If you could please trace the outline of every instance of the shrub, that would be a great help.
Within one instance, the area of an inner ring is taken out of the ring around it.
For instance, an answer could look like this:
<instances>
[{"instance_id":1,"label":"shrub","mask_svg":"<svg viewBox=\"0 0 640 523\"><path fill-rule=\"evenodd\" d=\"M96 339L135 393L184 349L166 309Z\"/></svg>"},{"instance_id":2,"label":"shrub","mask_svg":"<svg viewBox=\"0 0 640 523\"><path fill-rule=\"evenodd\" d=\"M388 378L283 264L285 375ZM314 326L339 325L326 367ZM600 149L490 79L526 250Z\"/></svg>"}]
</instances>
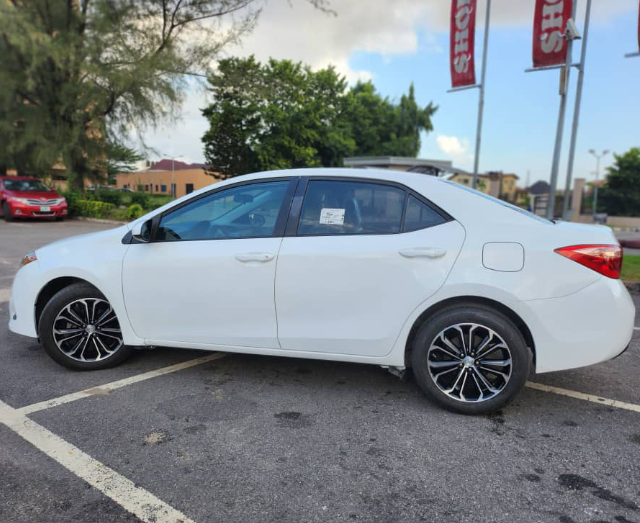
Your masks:
<instances>
[{"instance_id":1,"label":"shrub","mask_svg":"<svg viewBox=\"0 0 640 523\"><path fill-rule=\"evenodd\" d=\"M79 215L95 218L105 218L109 212L111 210L115 208L114 204L99 201L89 200L82 200L80 199L76 201Z\"/></svg>"},{"instance_id":2,"label":"shrub","mask_svg":"<svg viewBox=\"0 0 640 523\"><path fill-rule=\"evenodd\" d=\"M131 200L132 204L136 204L140 205L143 209L147 208L149 204L149 199L150 201L149 195L143 192L136 192L131 194Z\"/></svg>"},{"instance_id":3,"label":"shrub","mask_svg":"<svg viewBox=\"0 0 640 523\"><path fill-rule=\"evenodd\" d=\"M140 204L135 203L128 207L127 212L127 217L132 220L136 219L143 215L144 214L144 210Z\"/></svg>"},{"instance_id":4,"label":"shrub","mask_svg":"<svg viewBox=\"0 0 640 523\"><path fill-rule=\"evenodd\" d=\"M66 199L68 207L68 216L71 217L77 216L80 212L78 201L83 198L82 193L75 189L71 188L65 191L58 191Z\"/></svg>"},{"instance_id":5,"label":"shrub","mask_svg":"<svg viewBox=\"0 0 640 523\"><path fill-rule=\"evenodd\" d=\"M106 190L102 189L102 190L95 191L95 195L93 199L104 202L114 204L112 205L118 206L122 204L123 197L122 192L114 190Z\"/></svg>"}]
</instances>

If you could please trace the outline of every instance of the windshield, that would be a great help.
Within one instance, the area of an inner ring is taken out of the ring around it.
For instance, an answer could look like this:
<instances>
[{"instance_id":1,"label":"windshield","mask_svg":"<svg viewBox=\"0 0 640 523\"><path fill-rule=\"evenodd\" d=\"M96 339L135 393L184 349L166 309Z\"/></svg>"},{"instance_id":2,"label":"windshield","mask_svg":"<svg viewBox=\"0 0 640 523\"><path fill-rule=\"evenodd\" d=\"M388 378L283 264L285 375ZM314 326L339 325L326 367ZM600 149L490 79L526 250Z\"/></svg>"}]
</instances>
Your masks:
<instances>
[{"instance_id":1,"label":"windshield","mask_svg":"<svg viewBox=\"0 0 640 523\"><path fill-rule=\"evenodd\" d=\"M5 179L4 184L6 189L12 191L45 191L47 192L51 190L45 185L41 182L37 180L9 180Z\"/></svg>"},{"instance_id":2,"label":"windshield","mask_svg":"<svg viewBox=\"0 0 640 523\"><path fill-rule=\"evenodd\" d=\"M478 196L496 203L515 211L528 217L547 224L554 222L541 217L534 214L521 208L494 197L481 192L451 181L441 179L441 181L450 185L466 191Z\"/></svg>"}]
</instances>

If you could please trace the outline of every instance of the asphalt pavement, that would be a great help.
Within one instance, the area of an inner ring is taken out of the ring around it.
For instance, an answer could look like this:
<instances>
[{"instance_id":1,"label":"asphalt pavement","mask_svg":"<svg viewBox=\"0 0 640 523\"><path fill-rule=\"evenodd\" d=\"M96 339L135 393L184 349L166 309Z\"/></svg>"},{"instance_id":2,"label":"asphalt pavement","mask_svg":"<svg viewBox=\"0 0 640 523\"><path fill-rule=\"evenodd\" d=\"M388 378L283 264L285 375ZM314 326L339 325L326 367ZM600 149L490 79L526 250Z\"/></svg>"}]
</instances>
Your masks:
<instances>
[{"instance_id":1,"label":"asphalt pavement","mask_svg":"<svg viewBox=\"0 0 640 523\"><path fill-rule=\"evenodd\" d=\"M575 397L527 387L512 405L490 416L470 417L445 412L425 399L411 380L401 381L381 368L364 365L230 354L203 362L188 363L211 353L161 348L136 352L130 360L115 369L86 373L68 371L50 360L35 341L12 334L7 329L8 290L21 257L38 246L63 237L100 230L111 226L84 222L0 223L0 319L0 402L0 471L0 522L124 522L128 521L239 522L293 522L338 521L395 522L640 522L640 329L629 350L618 359L588 368L530 377L532 382L575 393ZM619 401L612 405L598 398Z\"/></svg>"}]
</instances>

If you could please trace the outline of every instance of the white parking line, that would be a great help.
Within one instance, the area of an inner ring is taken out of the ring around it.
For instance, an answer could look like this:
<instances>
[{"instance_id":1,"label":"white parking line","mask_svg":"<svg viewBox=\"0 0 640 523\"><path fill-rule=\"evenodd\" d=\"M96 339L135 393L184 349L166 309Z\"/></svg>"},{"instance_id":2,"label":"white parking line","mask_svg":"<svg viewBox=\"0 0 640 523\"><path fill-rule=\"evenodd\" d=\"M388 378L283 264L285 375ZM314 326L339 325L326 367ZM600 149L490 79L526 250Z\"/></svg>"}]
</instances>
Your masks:
<instances>
[{"instance_id":1,"label":"white parking line","mask_svg":"<svg viewBox=\"0 0 640 523\"><path fill-rule=\"evenodd\" d=\"M0 401L0 421L38 449L98 490L144 522L153 523L194 523L193 521L143 488L137 486L131 481L32 420Z\"/></svg>"},{"instance_id":2,"label":"white parking line","mask_svg":"<svg viewBox=\"0 0 640 523\"><path fill-rule=\"evenodd\" d=\"M0 302L8 302L10 298L10 289L0 289Z\"/></svg>"},{"instance_id":3,"label":"white parking line","mask_svg":"<svg viewBox=\"0 0 640 523\"><path fill-rule=\"evenodd\" d=\"M640 327L634 327L634 330L640 330Z\"/></svg>"},{"instance_id":4,"label":"white parking line","mask_svg":"<svg viewBox=\"0 0 640 523\"><path fill-rule=\"evenodd\" d=\"M209 355L155 370L133 376L109 383L81 391L69 394L53 399L33 404L17 409L16 412L25 415L92 396L109 394L113 390L156 377L175 372L222 358L227 354L223 353L215 353Z\"/></svg>"},{"instance_id":5,"label":"white parking line","mask_svg":"<svg viewBox=\"0 0 640 523\"><path fill-rule=\"evenodd\" d=\"M532 382L526 382L526 386L530 388L561 395L594 403L632 411L640 413L640 405L633 404L610 399L597 396L560 388Z\"/></svg>"}]
</instances>

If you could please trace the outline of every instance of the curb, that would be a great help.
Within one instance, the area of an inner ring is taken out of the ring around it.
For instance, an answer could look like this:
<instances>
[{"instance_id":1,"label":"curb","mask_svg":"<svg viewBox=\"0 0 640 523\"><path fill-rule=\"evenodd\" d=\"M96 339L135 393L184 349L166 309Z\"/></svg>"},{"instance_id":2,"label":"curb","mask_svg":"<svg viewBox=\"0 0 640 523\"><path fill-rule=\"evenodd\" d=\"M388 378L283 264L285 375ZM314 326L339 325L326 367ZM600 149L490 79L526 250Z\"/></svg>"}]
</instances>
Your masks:
<instances>
[{"instance_id":1,"label":"curb","mask_svg":"<svg viewBox=\"0 0 640 523\"><path fill-rule=\"evenodd\" d=\"M85 221L95 223L107 224L124 225L131 222L114 220L95 218L81 216L77 216L71 219L82 221Z\"/></svg>"}]
</instances>

